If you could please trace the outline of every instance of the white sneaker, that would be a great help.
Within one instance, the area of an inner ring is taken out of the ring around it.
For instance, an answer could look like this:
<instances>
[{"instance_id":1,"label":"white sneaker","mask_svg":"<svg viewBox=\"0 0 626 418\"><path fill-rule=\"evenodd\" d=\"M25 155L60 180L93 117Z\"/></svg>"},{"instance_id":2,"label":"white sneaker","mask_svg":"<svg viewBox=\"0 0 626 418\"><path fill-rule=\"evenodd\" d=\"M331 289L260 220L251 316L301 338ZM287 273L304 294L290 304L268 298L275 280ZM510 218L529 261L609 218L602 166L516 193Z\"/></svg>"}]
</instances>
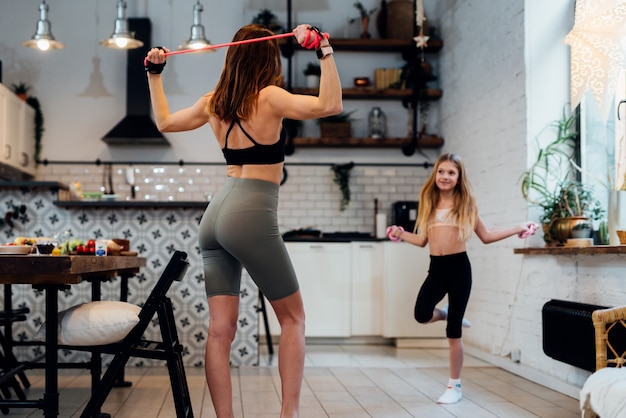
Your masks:
<instances>
[{"instance_id":1,"label":"white sneaker","mask_svg":"<svg viewBox=\"0 0 626 418\"><path fill-rule=\"evenodd\" d=\"M470 328L471 326L471 322L465 318L463 318L462 321L462 327L466 328ZM439 309L445 313L447 319L448 308L448 304L447 304L442 308Z\"/></svg>"},{"instance_id":2,"label":"white sneaker","mask_svg":"<svg viewBox=\"0 0 626 418\"><path fill-rule=\"evenodd\" d=\"M442 404L451 404L458 403L462 398L462 393L461 388L456 388L448 386L446 390L442 396L438 399L437 403Z\"/></svg>"}]
</instances>

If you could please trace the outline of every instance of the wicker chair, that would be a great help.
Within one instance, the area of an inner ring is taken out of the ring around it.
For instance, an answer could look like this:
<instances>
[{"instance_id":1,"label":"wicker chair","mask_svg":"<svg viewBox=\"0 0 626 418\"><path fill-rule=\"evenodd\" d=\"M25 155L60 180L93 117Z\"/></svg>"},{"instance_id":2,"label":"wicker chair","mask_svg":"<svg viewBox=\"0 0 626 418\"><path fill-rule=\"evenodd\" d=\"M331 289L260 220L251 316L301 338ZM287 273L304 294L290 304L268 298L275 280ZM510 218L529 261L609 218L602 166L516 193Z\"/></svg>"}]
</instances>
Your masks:
<instances>
[{"instance_id":1,"label":"wicker chair","mask_svg":"<svg viewBox=\"0 0 626 418\"><path fill-rule=\"evenodd\" d=\"M626 347L617 345L617 341L612 340L610 337L626 330L626 306L593 311L592 318L595 330L596 362L596 371L606 367L616 367L620 368L624 366L626 354Z\"/></svg>"},{"instance_id":2,"label":"wicker chair","mask_svg":"<svg viewBox=\"0 0 626 418\"><path fill-rule=\"evenodd\" d=\"M588 378L580 392L580 407L583 418L608 417L626 417L626 403L622 401L626 396L626 368L622 368L626 363L626 345L625 341L626 329L626 306L597 310L592 313L592 318L595 330L596 364L596 371Z\"/></svg>"}]
</instances>

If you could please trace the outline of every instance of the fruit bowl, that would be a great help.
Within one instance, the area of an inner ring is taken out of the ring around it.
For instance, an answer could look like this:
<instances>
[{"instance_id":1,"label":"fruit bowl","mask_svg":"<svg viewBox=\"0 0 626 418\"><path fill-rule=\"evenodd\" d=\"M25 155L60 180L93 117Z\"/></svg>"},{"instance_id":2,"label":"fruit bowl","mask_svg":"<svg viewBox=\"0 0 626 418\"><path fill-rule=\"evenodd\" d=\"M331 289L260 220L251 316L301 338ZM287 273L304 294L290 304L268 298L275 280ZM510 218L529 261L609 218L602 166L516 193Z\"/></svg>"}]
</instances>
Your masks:
<instances>
[{"instance_id":1,"label":"fruit bowl","mask_svg":"<svg viewBox=\"0 0 626 418\"><path fill-rule=\"evenodd\" d=\"M27 245L0 245L0 254L15 255L24 255L29 254L33 250L33 246Z\"/></svg>"}]
</instances>

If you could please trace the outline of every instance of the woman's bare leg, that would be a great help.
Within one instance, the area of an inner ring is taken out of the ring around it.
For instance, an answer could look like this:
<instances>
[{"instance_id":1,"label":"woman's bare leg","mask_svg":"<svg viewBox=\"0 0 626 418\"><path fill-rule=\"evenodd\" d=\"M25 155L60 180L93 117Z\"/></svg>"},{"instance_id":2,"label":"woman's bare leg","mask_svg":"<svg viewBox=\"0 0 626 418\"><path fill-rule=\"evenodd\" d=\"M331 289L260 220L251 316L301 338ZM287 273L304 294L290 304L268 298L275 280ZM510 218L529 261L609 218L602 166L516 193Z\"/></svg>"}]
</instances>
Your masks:
<instances>
[{"instance_id":1,"label":"woman's bare leg","mask_svg":"<svg viewBox=\"0 0 626 418\"><path fill-rule=\"evenodd\" d=\"M239 303L239 296L217 295L208 298L209 312L210 316L205 356L205 366L206 378L216 414L218 418L234 418L232 403L232 385L230 371L230 357L231 345L236 332Z\"/></svg>"},{"instance_id":2,"label":"woman's bare leg","mask_svg":"<svg viewBox=\"0 0 626 418\"><path fill-rule=\"evenodd\" d=\"M296 293L281 299L270 302L281 326L281 333L279 343L278 368L281 379L282 405L280 418L299 418L299 403L303 376L305 349L305 320L304 309L301 294L299 289Z\"/></svg>"}]
</instances>

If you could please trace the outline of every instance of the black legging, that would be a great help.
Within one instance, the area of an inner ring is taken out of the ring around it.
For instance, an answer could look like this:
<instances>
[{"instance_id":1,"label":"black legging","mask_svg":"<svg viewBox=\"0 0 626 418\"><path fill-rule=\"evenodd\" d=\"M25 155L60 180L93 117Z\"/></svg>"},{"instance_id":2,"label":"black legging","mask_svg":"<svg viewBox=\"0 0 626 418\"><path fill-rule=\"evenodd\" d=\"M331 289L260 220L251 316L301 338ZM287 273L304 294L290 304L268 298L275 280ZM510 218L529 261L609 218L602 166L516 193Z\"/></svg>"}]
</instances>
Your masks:
<instances>
[{"instance_id":1,"label":"black legging","mask_svg":"<svg viewBox=\"0 0 626 418\"><path fill-rule=\"evenodd\" d=\"M414 312L415 319L421 323L428 323L432 318L435 307L448 293L448 314L446 332L447 338L462 338L462 321L469 298L472 282L471 265L466 252L460 253L442 256L430 256L430 265L428 275L418 294Z\"/></svg>"}]
</instances>

